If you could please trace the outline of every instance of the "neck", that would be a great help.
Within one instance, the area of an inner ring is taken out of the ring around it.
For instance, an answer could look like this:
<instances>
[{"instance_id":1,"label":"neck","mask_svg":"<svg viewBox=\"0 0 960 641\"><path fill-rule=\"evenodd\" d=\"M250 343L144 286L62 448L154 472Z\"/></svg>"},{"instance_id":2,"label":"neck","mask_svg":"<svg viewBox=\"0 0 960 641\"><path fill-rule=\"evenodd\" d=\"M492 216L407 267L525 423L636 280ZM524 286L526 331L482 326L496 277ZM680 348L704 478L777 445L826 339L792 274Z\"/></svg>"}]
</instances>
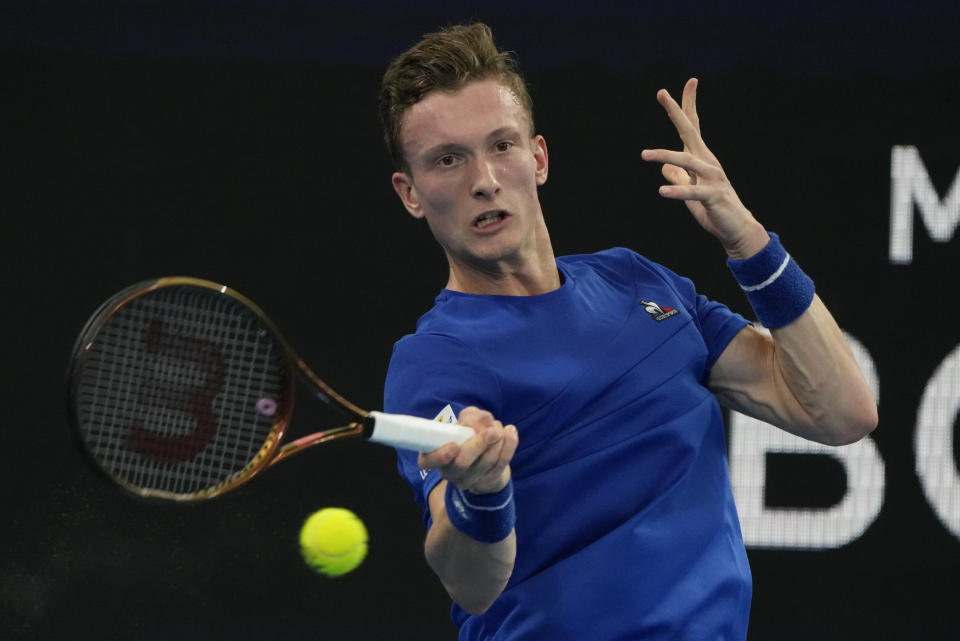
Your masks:
<instances>
[{"instance_id":1,"label":"neck","mask_svg":"<svg viewBox=\"0 0 960 641\"><path fill-rule=\"evenodd\" d=\"M549 262L540 262L517 269L510 268L493 270L481 270L451 265L450 274L446 289L465 293L491 295L526 296L539 295L558 289L561 285L560 275L554 258L551 254Z\"/></svg>"},{"instance_id":2,"label":"neck","mask_svg":"<svg viewBox=\"0 0 960 641\"><path fill-rule=\"evenodd\" d=\"M543 233L532 251L520 252L516 255L489 262L466 262L447 254L450 272L446 289L465 293L489 295L527 296L544 294L557 289L561 286L561 280L549 236Z\"/></svg>"}]
</instances>

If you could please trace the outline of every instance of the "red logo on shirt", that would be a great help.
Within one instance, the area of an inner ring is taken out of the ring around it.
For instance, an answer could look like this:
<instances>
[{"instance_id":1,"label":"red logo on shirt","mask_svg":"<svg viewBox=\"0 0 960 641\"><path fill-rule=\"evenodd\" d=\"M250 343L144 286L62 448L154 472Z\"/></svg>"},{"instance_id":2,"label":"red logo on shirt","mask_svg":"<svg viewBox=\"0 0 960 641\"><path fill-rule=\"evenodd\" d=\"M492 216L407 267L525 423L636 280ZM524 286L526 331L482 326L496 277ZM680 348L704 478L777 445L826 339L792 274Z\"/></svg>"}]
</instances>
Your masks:
<instances>
[{"instance_id":1,"label":"red logo on shirt","mask_svg":"<svg viewBox=\"0 0 960 641\"><path fill-rule=\"evenodd\" d=\"M662 307L655 302L640 300L639 304L643 306L645 311L655 320L659 322L676 315L680 313L677 309L670 307Z\"/></svg>"}]
</instances>

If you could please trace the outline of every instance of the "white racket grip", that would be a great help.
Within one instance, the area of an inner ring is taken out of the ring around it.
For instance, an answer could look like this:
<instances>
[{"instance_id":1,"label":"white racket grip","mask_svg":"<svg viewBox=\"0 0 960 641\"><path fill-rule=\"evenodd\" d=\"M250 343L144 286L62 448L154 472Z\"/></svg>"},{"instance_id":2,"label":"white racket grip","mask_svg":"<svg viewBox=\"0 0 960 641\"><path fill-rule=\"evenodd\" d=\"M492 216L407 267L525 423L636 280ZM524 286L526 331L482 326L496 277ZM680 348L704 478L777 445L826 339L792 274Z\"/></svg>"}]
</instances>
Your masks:
<instances>
[{"instance_id":1,"label":"white racket grip","mask_svg":"<svg viewBox=\"0 0 960 641\"><path fill-rule=\"evenodd\" d=\"M367 436L369 440L398 448L413 450L420 452L429 452L449 442L461 444L475 434L474 430L468 427L456 424L443 423L438 421L412 416L371 411L368 415Z\"/></svg>"}]
</instances>

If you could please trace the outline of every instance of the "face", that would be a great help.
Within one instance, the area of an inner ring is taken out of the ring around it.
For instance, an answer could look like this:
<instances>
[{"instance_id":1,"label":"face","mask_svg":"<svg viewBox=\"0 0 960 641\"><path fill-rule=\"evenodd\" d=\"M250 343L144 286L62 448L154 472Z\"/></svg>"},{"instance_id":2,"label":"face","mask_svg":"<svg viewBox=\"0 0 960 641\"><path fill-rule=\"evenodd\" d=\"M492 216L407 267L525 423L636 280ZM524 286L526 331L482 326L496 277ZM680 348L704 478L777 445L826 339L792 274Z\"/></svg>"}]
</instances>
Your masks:
<instances>
[{"instance_id":1,"label":"face","mask_svg":"<svg viewBox=\"0 0 960 641\"><path fill-rule=\"evenodd\" d=\"M452 279L462 270L484 273L496 273L509 269L522 269L526 261L541 259L545 252L553 259L536 189L547 179L547 150L542 136L530 137L530 120L511 92L494 79L472 82L456 92L433 92L408 109L404 115L400 138L409 170L393 174L393 185L410 214L425 219L450 260Z\"/></svg>"}]
</instances>

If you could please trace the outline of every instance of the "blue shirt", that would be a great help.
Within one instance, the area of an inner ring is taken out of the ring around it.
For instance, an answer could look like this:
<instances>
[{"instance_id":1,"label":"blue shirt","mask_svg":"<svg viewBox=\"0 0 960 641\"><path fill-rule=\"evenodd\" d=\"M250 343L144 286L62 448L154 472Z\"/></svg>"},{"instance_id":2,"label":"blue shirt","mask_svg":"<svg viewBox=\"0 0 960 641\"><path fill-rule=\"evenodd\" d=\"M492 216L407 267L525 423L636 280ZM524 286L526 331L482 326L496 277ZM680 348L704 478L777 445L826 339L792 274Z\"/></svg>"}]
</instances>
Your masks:
<instances>
[{"instance_id":1,"label":"blue shirt","mask_svg":"<svg viewBox=\"0 0 960 641\"><path fill-rule=\"evenodd\" d=\"M564 285L540 296L481 296L443 290L432 309L419 320L416 333L396 342L385 386L385 411L435 417L448 403L456 413L471 404L518 428L519 446L511 465L517 513L517 555L513 574L503 593L485 614L473 617L454 604L451 613L463 639L529 640L676 639L745 639L752 585L728 476L722 412L706 385L712 364L747 320L697 293L691 282L627 249L613 249L595 254L557 258ZM398 451L398 466L424 510L425 526L431 525L427 497L440 476L418 470L414 452Z\"/></svg>"}]
</instances>

